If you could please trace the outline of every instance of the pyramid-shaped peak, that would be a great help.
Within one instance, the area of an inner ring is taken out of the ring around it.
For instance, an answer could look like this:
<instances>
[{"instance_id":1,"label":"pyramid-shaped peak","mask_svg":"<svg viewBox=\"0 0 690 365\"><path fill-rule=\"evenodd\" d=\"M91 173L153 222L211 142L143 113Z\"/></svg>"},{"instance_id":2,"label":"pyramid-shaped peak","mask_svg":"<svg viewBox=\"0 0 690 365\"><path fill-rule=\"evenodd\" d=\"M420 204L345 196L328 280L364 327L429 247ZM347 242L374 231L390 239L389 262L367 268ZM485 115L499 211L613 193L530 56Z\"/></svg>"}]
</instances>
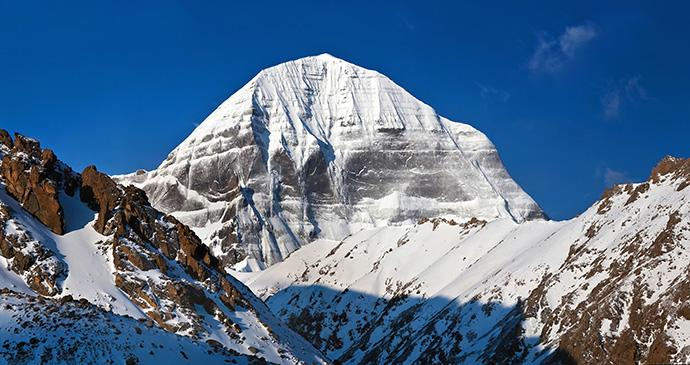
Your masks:
<instances>
[{"instance_id":1,"label":"pyramid-shaped peak","mask_svg":"<svg viewBox=\"0 0 690 365\"><path fill-rule=\"evenodd\" d=\"M286 62L286 63L293 62L297 62L299 63L315 61L320 62L333 62L346 63L350 64L350 63L344 60L334 56L328 53L324 53L314 56L309 56L300 58L296 60Z\"/></svg>"},{"instance_id":2,"label":"pyramid-shaped peak","mask_svg":"<svg viewBox=\"0 0 690 365\"><path fill-rule=\"evenodd\" d=\"M325 53L323 53L316 56L313 56L313 57L321 59L330 60L343 61L343 60L331 55L332 54Z\"/></svg>"},{"instance_id":3,"label":"pyramid-shaped peak","mask_svg":"<svg viewBox=\"0 0 690 365\"><path fill-rule=\"evenodd\" d=\"M305 75L318 76L316 75L327 76L330 78L346 75L351 76L357 75L384 76L375 71L367 69L326 53L318 55L305 57L290 61L285 62L263 70L257 75L258 78L273 77L277 77L281 79L285 77L297 77Z\"/></svg>"},{"instance_id":4,"label":"pyramid-shaped peak","mask_svg":"<svg viewBox=\"0 0 690 365\"><path fill-rule=\"evenodd\" d=\"M164 204L168 212L177 213L201 232L207 232L202 239L227 253L228 264L238 269L255 269L279 261L293 250L317 237L338 240L363 227L414 222L422 217L451 216L489 220L508 216L516 221L545 217L540 208L507 174L493 145L483 134L469 125L453 122L440 116L430 107L378 72L365 69L327 54L322 54L286 62L264 70L220 106L175 149L156 171L126 178L146 190L154 204Z\"/></svg>"}]
</instances>

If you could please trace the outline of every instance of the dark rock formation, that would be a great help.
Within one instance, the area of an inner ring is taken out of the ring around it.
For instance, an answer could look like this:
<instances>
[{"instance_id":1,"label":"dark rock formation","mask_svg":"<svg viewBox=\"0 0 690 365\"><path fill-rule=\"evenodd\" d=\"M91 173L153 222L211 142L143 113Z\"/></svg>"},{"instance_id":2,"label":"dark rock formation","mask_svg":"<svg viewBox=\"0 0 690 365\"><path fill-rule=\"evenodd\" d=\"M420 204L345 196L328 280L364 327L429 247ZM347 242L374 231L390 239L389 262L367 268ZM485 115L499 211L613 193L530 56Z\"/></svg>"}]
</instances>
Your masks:
<instances>
[{"instance_id":1,"label":"dark rock formation","mask_svg":"<svg viewBox=\"0 0 690 365\"><path fill-rule=\"evenodd\" d=\"M52 296L61 292L58 282L65 274L64 265L54 257L55 253L36 240L27 232L20 227L12 227L17 233L7 234L4 229L0 229L0 254L9 261L10 269L23 277L28 286L41 295ZM11 217L11 209L6 205L0 203L0 227L5 227Z\"/></svg>"},{"instance_id":2,"label":"dark rock formation","mask_svg":"<svg viewBox=\"0 0 690 365\"><path fill-rule=\"evenodd\" d=\"M17 134L13 140L6 131L0 129L0 151L4 154L0 168L0 177L7 187L8 194L16 199L24 209L57 234L65 234L65 219L59 197L61 191L73 197L78 186L81 201L99 213L94 227L97 232L110 237L104 246L110 249L116 269L116 284L155 321L165 328L174 332L187 330L190 324L170 321L178 312L184 312L194 327L193 332L204 332L195 306L199 305L209 313L220 318L230 332L236 333L240 327L230 321L220 305L231 311L238 305L251 307L233 284L229 281L225 272L211 252L189 228L171 216L167 216L152 208L143 190L130 186L119 186L109 177L92 166L87 167L81 175L75 173L58 159L50 149L41 149L39 141ZM54 253L18 226L13 228L17 233L8 234L0 228L0 254L9 260L11 269L23 277L28 285L41 295L55 295L61 292L58 282L65 274L65 265L55 258ZM159 281L145 280L138 276L139 271L158 270L162 274ZM11 209L3 204L0 208L0 224L5 226L12 217ZM191 283L179 277L183 271L198 283ZM164 307L162 301L177 303L177 308ZM219 304L207 296L208 292L218 296Z\"/></svg>"},{"instance_id":3,"label":"dark rock formation","mask_svg":"<svg viewBox=\"0 0 690 365\"><path fill-rule=\"evenodd\" d=\"M59 200L59 193L63 191L72 197L78 182L78 176L68 167L60 162L52 151L48 149L42 150L38 141L16 133L14 143L5 130L0 130L0 142L5 153L0 166L0 176L9 194L20 202L25 210L31 214L57 234L65 234L65 225L63 209Z\"/></svg>"},{"instance_id":4,"label":"dark rock formation","mask_svg":"<svg viewBox=\"0 0 690 365\"><path fill-rule=\"evenodd\" d=\"M184 311L192 320L192 333L205 331L198 322L195 305L201 306L207 312L218 317L232 332L237 327L227 316L217 303L207 296L206 289L217 294L222 304L229 310L235 310L235 305L251 307L237 289L228 279L224 270L210 251L192 231L173 217L163 214L151 207L144 191L132 186L118 186L108 176L97 171L94 166L89 166L82 173L80 198L92 209L100 213L94 227L99 233L113 237L106 243L112 248L113 261L117 270L115 284L147 313L149 317L164 328L173 332L189 330L190 324L172 320L177 312ZM157 281L144 280L135 274L139 271L158 270L162 274ZM202 284L196 284L177 279L179 274L173 272L178 265L190 276ZM164 306L163 301L176 303L177 309Z\"/></svg>"}]
</instances>

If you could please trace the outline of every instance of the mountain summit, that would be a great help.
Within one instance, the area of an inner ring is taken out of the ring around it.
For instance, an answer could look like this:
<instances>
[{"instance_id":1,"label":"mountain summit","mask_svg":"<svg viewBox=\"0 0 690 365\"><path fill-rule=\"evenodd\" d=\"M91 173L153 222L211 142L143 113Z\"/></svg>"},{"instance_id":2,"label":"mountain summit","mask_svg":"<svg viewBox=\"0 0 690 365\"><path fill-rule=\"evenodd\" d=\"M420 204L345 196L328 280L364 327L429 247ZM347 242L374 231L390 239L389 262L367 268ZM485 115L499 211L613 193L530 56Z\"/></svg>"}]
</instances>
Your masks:
<instances>
[{"instance_id":1,"label":"mountain summit","mask_svg":"<svg viewBox=\"0 0 690 365\"><path fill-rule=\"evenodd\" d=\"M362 228L410 223L424 217L448 216L465 221L473 217L488 220L507 217L517 222L546 217L542 210L508 175L495 148L485 135L468 125L447 120L380 73L362 68L329 55L323 54L284 63L262 71L221 105L178 146L156 170L115 177L121 182L131 183L145 190L153 205L190 225L228 266L240 270L257 270L280 261L293 250L317 238L340 239Z\"/></svg>"}]
</instances>

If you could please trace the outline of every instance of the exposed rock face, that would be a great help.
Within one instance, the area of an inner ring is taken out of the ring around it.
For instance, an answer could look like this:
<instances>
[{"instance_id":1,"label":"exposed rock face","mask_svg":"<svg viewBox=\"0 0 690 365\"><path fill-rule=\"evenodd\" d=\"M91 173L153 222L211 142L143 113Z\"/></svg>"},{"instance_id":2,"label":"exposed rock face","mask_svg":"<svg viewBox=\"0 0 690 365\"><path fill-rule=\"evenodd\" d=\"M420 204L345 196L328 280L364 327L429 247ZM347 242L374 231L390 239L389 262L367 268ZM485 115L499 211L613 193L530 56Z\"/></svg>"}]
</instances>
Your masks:
<instances>
[{"instance_id":1,"label":"exposed rock face","mask_svg":"<svg viewBox=\"0 0 690 365\"><path fill-rule=\"evenodd\" d=\"M690 237L690 160L667 157L659 163L645 183L616 186L603 193L602 199L577 218L564 222L529 221L518 225L506 220L463 222L421 219L416 225L363 230L341 241L304 246L283 262L248 277L247 283L280 317L328 355L345 364L394 363L556 363L601 364L644 363L687 363L690 359Z\"/></svg>"},{"instance_id":2,"label":"exposed rock face","mask_svg":"<svg viewBox=\"0 0 690 365\"><path fill-rule=\"evenodd\" d=\"M106 222L112 218L112 212L120 201L122 194L116 183L108 176L102 173L98 172L95 166L92 165L85 168L81 175L80 198L85 203L93 210L99 212L95 228L99 232L103 232Z\"/></svg>"},{"instance_id":3,"label":"exposed rock face","mask_svg":"<svg viewBox=\"0 0 690 365\"><path fill-rule=\"evenodd\" d=\"M0 165L0 179L5 185L6 192L22 204L23 209L35 217L57 235L65 233L65 224L63 210L59 200L59 193L64 192L73 196L78 180L78 175L57 159L54 153L48 149L42 150L38 141L16 133L14 141L7 131L0 129L0 154L2 158ZM66 269L61 261L57 260L54 252L37 239L24 227L11 220L14 211L6 204L0 202L0 255L8 260L10 269L23 277L28 286L41 295L52 296L62 292L58 282L66 276Z\"/></svg>"},{"instance_id":4,"label":"exposed rock face","mask_svg":"<svg viewBox=\"0 0 690 365\"><path fill-rule=\"evenodd\" d=\"M13 140L0 130L0 151L3 155L0 177L8 188L0 190L0 288L9 287L31 295L50 296L62 294L61 303L69 303L75 296L85 306L95 305L119 315L136 316L148 328L160 327L172 333L211 343L212 351L222 355L238 351L261 363L260 356L275 363L294 364L302 362L323 364L327 362L319 352L276 319L250 290L224 271L219 262L189 227L151 207L144 191L135 187L118 185L93 166L86 167L82 175L76 174L56 158L52 151L41 149L37 141L19 135ZM5 341L0 357L14 363L26 363L36 353L22 349L24 342ZM61 235L50 232L56 228L41 212L54 206L37 199L38 211L34 211L30 196L47 196L60 209L60 234L66 225L71 231ZM84 353L86 363L101 363L100 355ZM182 354L182 359L200 359L198 346L189 356ZM84 319L68 311L61 314L76 321ZM91 209L99 213L92 225L87 223L94 215ZM145 332L139 327L129 329L142 336ZM63 363L74 357L67 356L55 362ZM34 325L27 322L21 325L26 329ZM127 363L137 363L134 357L127 359ZM60 340L58 344L76 342ZM114 342L123 345L115 335ZM42 358L41 363L53 363ZM0 301L5 299L0 291Z\"/></svg>"},{"instance_id":5,"label":"exposed rock face","mask_svg":"<svg viewBox=\"0 0 690 365\"><path fill-rule=\"evenodd\" d=\"M206 330L197 322L202 318L196 313L196 305L203 307L208 314L220 317L229 330L237 327L227 317L225 311L234 311L236 306L251 307L227 277L218 260L212 256L208 249L192 231L173 217L164 215L151 207L144 191L133 186L123 187L116 184L106 175L98 172L94 166L89 166L82 172L81 199L99 213L95 227L101 234L112 237L106 244L110 246L116 270L116 285L126 293L157 323L171 332L191 331L195 333ZM176 280L181 273L175 270L182 269L194 279L204 284L200 287L185 281ZM160 272L157 280L142 280L136 272L156 270ZM223 310L212 300L208 298L205 289L217 295L227 308ZM180 323L179 319L169 321L181 314L190 320L186 323ZM165 302L176 304L172 308Z\"/></svg>"},{"instance_id":6,"label":"exposed rock face","mask_svg":"<svg viewBox=\"0 0 690 365\"><path fill-rule=\"evenodd\" d=\"M16 133L14 143L5 130L0 130L0 141L4 154L0 168L0 175L8 193L20 202L26 211L33 215L57 234L65 234L64 212L59 200L59 192L63 191L72 197L78 182L78 177L70 168L58 161L54 153L48 149L42 150L38 141Z\"/></svg>"},{"instance_id":7,"label":"exposed rock face","mask_svg":"<svg viewBox=\"0 0 690 365\"><path fill-rule=\"evenodd\" d=\"M10 207L0 202L0 248L0 255L8 260L10 269L23 277L28 286L39 294L47 296L53 296L61 292L57 281L65 277L66 269L62 263L55 258L55 253L34 238L23 228L10 220L12 211Z\"/></svg>"},{"instance_id":8,"label":"exposed rock face","mask_svg":"<svg viewBox=\"0 0 690 365\"><path fill-rule=\"evenodd\" d=\"M494 146L482 133L468 125L449 121L384 76L326 55L286 63L263 71L225 102L173 151L157 170L118 177L119 181L137 185L146 191L154 206L177 217L197 231L222 259L224 264L247 270L256 270L280 261L294 249L317 238L340 239L361 228L415 222L420 218L448 215L486 219L509 217L519 222L528 219L545 218L543 211L508 175Z\"/></svg>"}]
</instances>

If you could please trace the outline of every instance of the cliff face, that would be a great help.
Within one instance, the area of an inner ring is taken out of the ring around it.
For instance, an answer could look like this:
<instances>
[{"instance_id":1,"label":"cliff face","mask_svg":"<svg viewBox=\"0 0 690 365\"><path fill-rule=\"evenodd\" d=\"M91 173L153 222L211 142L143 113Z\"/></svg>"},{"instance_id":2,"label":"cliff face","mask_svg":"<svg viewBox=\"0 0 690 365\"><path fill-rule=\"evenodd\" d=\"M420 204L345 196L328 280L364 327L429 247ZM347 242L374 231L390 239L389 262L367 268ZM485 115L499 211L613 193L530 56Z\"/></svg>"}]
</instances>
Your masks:
<instances>
[{"instance_id":1,"label":"cliff face","mask_svg":"<svg viewBox=\"0 0 690 365\"><path fill-rule=\"evenodd\" d=\"M456 216L462 219L473 217L490 220L507 216L517 222L545 217L543 211L508 175L494 146L482 133L468 125L447 120L384 76L327 55L322 55L285 63L263 71L221 105L155 170L116 177L117 181L131 183L145 190L154 206L177 217L194 229L222 260L225 266L243 270L256 270L278 262L295 249L318 238L340 239L362 228L411 223L423 217Z\"/></svg>"},{"instance_id":2,"label":"cliff face","mask_svg":"<svg viewBox=\"0 0 690 365\"><path fill-rule=\"evenodd\" d=\"M75 173L35 140L17 134L13 141L5 131L0 130L0 150L4 154L0 171L4 189L0 189L0 285L14 289L0 300L25 302L26 298L17 293L59 298L65 301L76 299L116 316L133 316L146 323L147 328L160 328L177 335L208 342L220 358L234 358L232 354L243 353L256 360L258 355L273 362L291 364L303 361L322 363L327 362L314 348L279 322L250 290L225 272L218 260L189 227L151 207L144 191L132 186L119 185L91 165L80 174ZM54 362L77 360L75 354ZM116 344L129 348L115 338ZM85 362L96 362L96 356ZM81 351L77 351L78 356L87 356ZM50 330L42 327L39 332Z\"/></svg>"},{"instance_id":3,"label":"cliff face","mask_svg":"<svg viewBox=\"0 0 690 365\"><path fill-rule=\"evenodd\" d=\"M15 132L14 142L6 130L0 130L0 140L3 156L0 168L0 175L8 193L22 204L22 207L57 234L65 234L65 225L63 209L58 198L58 193L62 191L73 197L78 182L77 175L70 168L59 161L51 149L41 149L39 142Z\"/></svg>"},{"instance_id":4,"label":"cliff face","mask_svg":"<svg viewBox=\"0 0 690 365\"><path fill-rule=\"evenodd\" d=\"M334 359L351 364L378 363L603 363L682 363L690 361L690 319L688 303L690 247L690 161L668 157L660 162L646 182L617 186L604 192L603 198L578 217L566 222L535 221L518 224L504 218L488 222L476 219L463 221L424 219L410 226L377 228L359 232L339 242L326 240L301 248L283 262L258 273L247 274L243 279L285 322Z\"/></svg>"}]
</instances>

